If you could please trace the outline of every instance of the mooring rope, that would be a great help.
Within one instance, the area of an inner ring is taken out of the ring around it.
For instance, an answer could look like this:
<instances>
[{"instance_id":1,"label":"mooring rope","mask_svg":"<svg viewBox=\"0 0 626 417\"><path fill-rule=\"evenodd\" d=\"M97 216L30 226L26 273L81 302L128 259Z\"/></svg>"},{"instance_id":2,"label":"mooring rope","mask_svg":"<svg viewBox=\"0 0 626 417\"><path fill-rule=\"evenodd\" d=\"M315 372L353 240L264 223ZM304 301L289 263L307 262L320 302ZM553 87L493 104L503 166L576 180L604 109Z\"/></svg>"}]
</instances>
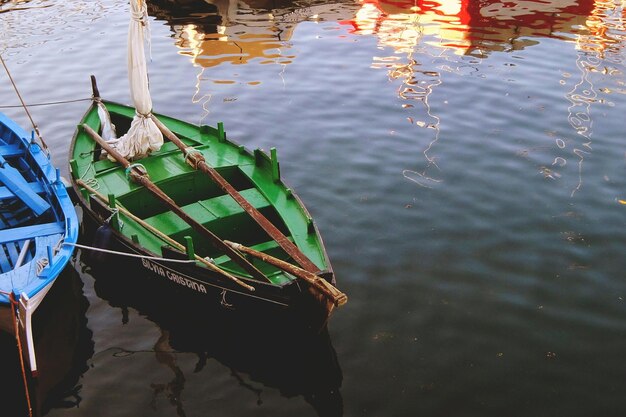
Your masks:
<instances>
[{"instance_id":1,"label":"mooring rope","mask_svg":"<svg viewBox=\"0 0 626 417\"><path fill-rule=\"evenodd\" d=\"M119 213L119 209L116 207L117 208L112 208L110 209L111 213L109 217L104 221L104 224L109 224L115 215ZM124 222L118 217L118 221L117 219L119 230L121 232L124 226Z\"/></svg>"},{"instance_id":2,"label":"mooring rope","mask_svg":"<svg viewBox=\"0 0 626 417\"><path fill-rule=\"evenodd\" d=\"M38 128L33 119L28 108L25 103L9 70L1 54L0 55L0 60L5 70L16 93L27 115L30 120L34 130L42 145L48 156L49 154L48 147L41 135Z\"/></svg>"},{"instance_id":3,"label":"mooring rope","mask_svg":"<svg viewBox=\"0 0 626 417\"><path fill-rule=\"evenodd\" d=\"M78 248L111 254L129 257L145 259L159 261L179 263L195 263L195 260L181 259L175 259L135 254L130 253L111 250L103 248L99 248L91 246L84 245L76 243L67 242L63 242L62 246L63 245L73 246Z\"/></svg>"},{"instance_id":4,"label":"mooring rope","mask_svg":"<svg viewBox=\"0 0 626 417\"><path fill-rule=\"evenodd\" d=\"M17 306L18 302L15 298L13 292L6 292L0 290L0 294L6 295L9 299L11 307L11 312L12 318L14 325L14 329L21 368L23 381L25 390L25 395L27 404L28 412L29 417L33 416L32 404L31 403L28 380L26 374L26 368L23 356L23 350L20 335L17 315L15 306Z\"/></svg>"},{"instance_id":5,"label":"mooring rope","mask_svg":"<svg viewBox=\"0 0 626 417\"><path fill-rule=\"evenodd\" d=\"M45 267L49 265L49 260L46 258L40 258L36 263L36 275L39 276L40 276L43 271L45 268Z\"/></svg>"},{"instance_id":6,"label":"mooring rope","mask_svg":"<svg viewBox=\"0 0 626 417\"><path fill-rule=\"evenodd\" d=\"M85 101L91 101L91 98L82 98L78 99L73 99L57 101L46 102L38 103L34 103L29 104L29 107L36 107L53 105L66 104ZM21 105L0 105L0 109L20 108L24 106L20 104Z\"/></svg>"}]
</instances>

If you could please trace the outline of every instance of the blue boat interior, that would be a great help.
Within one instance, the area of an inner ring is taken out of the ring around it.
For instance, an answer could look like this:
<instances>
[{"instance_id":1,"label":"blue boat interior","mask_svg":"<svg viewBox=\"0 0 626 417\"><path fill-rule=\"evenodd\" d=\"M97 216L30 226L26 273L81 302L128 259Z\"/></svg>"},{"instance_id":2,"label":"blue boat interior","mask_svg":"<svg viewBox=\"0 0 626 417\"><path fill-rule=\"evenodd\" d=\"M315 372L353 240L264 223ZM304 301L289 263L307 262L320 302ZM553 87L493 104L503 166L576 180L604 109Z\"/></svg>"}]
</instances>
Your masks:
<instances>
[{"instance_id":1,"label":"blue boat interior","mask_svg":"<svg viewBox=\"0 0 626 417\"><path fill-rule=\"evenodd\" d=\"M33 158L25 142L20 139L14 131L0 123L0 274L10 273L11 282L0 282L0 290L19 288L27 282L19 283L15 281L26 280L32 275L32 266L28 266L28 271L23 271L34 258L45 257L46 248L57 243L64 233L64 223L59 220L60 209L55 201L50 201L50 195L47 191L48 184L45 180L43 172L37 172L38 165L28 159ZM28 146L39 147L36 143Z\"/></svg>"}]
</instances>

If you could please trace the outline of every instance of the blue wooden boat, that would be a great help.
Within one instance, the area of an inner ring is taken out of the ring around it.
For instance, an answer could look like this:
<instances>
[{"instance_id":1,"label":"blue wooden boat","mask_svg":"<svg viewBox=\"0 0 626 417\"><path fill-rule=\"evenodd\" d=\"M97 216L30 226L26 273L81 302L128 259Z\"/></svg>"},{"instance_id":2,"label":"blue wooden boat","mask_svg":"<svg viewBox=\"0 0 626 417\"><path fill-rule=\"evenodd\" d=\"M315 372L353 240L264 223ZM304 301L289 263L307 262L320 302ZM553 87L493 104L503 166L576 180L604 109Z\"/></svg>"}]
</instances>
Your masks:
<instances>
[{"instance_id":1,"label":"blue wooden boat","mask_svg":"<svg viewBox=\"0 0 626 417\"><path fill-rule=\"evenodd\" d=\"M29 134L5 115L0 112L0 330L15 334L16 320L19 332L25 334L31 372L37 373L31 322L33 314L71 258L77 239L79 226L75 209L60 175L60 171L52 165L49 153L34 140L34 134Z\"/></svg>"}]
</instances>

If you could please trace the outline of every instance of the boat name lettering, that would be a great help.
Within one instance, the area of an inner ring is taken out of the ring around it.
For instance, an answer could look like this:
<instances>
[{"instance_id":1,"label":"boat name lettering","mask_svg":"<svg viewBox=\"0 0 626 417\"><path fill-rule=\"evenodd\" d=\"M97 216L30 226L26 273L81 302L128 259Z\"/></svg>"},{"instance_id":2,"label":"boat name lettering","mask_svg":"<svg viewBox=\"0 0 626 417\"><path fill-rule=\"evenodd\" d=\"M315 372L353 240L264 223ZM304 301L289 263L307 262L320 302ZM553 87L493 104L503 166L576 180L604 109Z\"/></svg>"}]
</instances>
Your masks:
<instances>
[{"instance_id":1,"label":"boat name lettering","mask_svg":"<svg viewBox=\"0 0 626 417\"><path fill-rule=\"evenodd\" d=\"M175 272L161 266L150 261L146 259L142 259L142 266L147 269L160 276L167 278L172 281L176 283L187 287L199 292L207 293L206 287L204 285L179 275Z\"/></svg>"}]
</instances>

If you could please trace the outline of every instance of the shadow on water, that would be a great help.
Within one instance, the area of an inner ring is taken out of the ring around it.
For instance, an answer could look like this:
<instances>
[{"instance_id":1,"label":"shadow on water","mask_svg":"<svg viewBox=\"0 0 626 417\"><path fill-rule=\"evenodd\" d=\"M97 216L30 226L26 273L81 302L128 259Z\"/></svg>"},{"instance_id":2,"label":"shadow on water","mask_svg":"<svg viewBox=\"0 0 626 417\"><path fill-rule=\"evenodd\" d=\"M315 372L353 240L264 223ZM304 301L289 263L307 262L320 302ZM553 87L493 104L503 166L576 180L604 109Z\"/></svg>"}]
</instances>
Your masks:
<instances>
[{"instance_id":1,"label":"shadow on water","mask_svg":"<svg viewBox=\"0 0 626 417\"><path fill-rule=\"evenodd\" d=\"M268 388L278 389L281 395L288 398L302 396L316 411L319 416L343 416L343 400L340 392L343 376L327 327L318 333L302 328L300 319L280 311L263 311L239 310L235 307L226 307L217 299L210 303L175 302L171 286L161 286L141 270L127 266L132 273L119 274L125 260L115 259L115 270L102 263L94 263L91 257L83 255L85 272L93 276L96 295L106 301L110 306L122 309L122 324L127 324L130 319L130 308L158 326L161 335L155 346L156 361L172 370L174 377L168 384L152 384L155 398L165 393L180 415L185 415L182 394L189 380L177 364L176 353L191 353L197 356L194 373L200 372L212 358L227 368L242 388L252 391L258 398L258 404L262 404L261 395L263 390L252 383L259 383ZM130 351L122 351L119 355L134 354Z\"/></svg>"},{"instance_id":2,"label":"shadow on water","mask_svg":"<svg viewBox=\"0 0 626 417\"><path fill-rule=\"evenodd\" d=\"M69 265L58 278L33 317L33 330L38 368L38 376L35 380L29 376L28 381L32 411L34 416L42 416L57 408L76 408L80 402L80 378L88 369L87 363L94 353L94 346L91 332L87 327L86 311L88 307L88 301L83 292L83 285L76 270ZM27 416L28 412L26 396L15 337L6 333L0 333L0 354L3 388L0 392L1 416Z\"/></svg>"}]
</instances>

